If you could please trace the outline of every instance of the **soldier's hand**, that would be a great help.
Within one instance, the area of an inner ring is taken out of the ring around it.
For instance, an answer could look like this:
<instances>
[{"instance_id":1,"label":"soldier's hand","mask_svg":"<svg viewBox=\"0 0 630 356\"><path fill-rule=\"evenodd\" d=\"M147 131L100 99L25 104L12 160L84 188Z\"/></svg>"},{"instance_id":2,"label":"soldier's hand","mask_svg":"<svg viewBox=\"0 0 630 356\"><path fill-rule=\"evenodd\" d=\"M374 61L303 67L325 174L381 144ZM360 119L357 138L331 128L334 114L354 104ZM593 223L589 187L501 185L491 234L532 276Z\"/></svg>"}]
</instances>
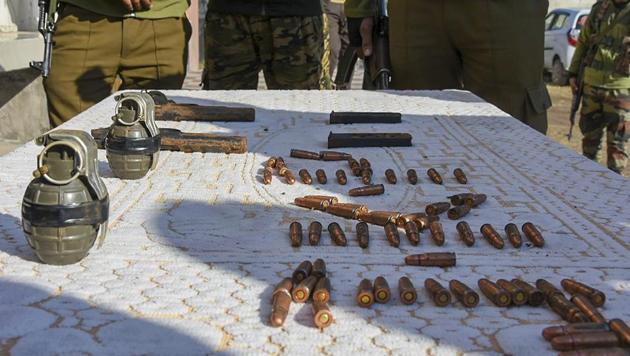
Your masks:
<instances>
[{"instance_id":1,"label":"soldier's hand","mask_svg":"<svg viewBox=\"0 0 630 356\"><path fill-rule=\"evenodd\" d=\"M362 49L360 57L362 58L371 56L373 52L373 42L372 38L374 23L373 17L366 17L362 19L360 29L360 33L362 41Z\"/></svg>"},{"instance_id":2,"label":"soldier's hand","mask_svg":"<svg viewBox=\"0 0 630 356\"><path fill-rule=\"evenodd\" d=\"M135 11L148 10L151 8L152 4L152 0L121 0L122 3L125 8L130 11Z\"/></svg>"},{"instance_id":3,"label":"soldier's hand","mask_svg":"<svg viewBox=\"0 0 630 356\"><path fill-rule=\"evenodd\" d=\"M578 90L577 79L575 76L571 76L569 79L569 84L571 88L572 92L574 95L576 94Z\"/></svg>"}]
</instances>

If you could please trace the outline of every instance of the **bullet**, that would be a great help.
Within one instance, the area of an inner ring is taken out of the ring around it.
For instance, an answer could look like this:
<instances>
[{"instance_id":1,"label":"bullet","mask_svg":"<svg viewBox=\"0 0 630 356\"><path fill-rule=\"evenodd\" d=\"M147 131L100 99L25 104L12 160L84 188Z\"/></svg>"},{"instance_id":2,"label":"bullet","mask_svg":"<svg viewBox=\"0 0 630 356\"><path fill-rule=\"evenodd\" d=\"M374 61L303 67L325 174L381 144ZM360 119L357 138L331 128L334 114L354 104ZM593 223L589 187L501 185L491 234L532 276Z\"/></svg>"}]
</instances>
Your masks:
<instances>
[{"instance_id":1,"label":"bullet","mask_svg":"<svg viewBox=\"0 0 630 356\"><path fill-rule=\"evenodd\" d=\"M484 224L480 229L480 231L485 239L494 247L497 249L503 249L504 245L504 241L503 240L496 230L489 224Z\"/></svg>"},{"instance_id":2,"label":"bullet","mask_svg":"<svg viewBox=\"0 0 630 356\"><path fill-rule=\"evenodd\" d=\"M330 301L331 287L330 279L326 277L323 277L318 280L313 293L313 300L321 303L327 303Z\"/></svg>"},{"instance_id":3,"label":"bullet","mask_svg":"<svg viewBox=\"0 0 630 356\"><path fill-rule=\"evenodd\" d=\"M270 317L270 322L271 326L276 327L282 326L285 321L288 314L292 299L291 292L290 292L293 286L293 284L290 278L285 278L276 286L272 295L272 311Z\"/></svg>"},{"instance_id":4,"label":"bullet","mask_svg":"<svg viewBox=\"0 0 630 356\"><path fill-rule=\"evenodd\" d=\"M518 279L512 279L511 282L526 293L529 306L539 306L543 304L545 300L545 296L543 292L537 288L534 287L528 283Z\"/></svg>"},{"instance_id":5,"label":"bullet","mask_svg":"<svg viewBox=\"0 0 630 356\"><path fill-rule=\"evenodd\" d=\"M577 323L557 326L553 326L543 329L542 335L545 340L550 341L554 338L558 336L562 336L572 334L587 333L591 333L603 331L610 331L608 324L604 323L589 323Z\"/></svg>"},{"instance_id":6,"label":"bullet","mask_svg":"<svg viewBox=\"0 0 630 356\"><path fill-rule=\"evenodd\" d=\"M329 206L329 205L328 201L324 200L308 198L297 198L294 200L294 204L301 207L323 211L326 211Z\"/></svg>"},{"instance_id":7,"label":"bullet","mask_svg":"<svg viewBox=\"0 0 630 356\"><path fill-rule=\"evenodd\" d=\"M286 168L286 164L283 158L281 157L276 157L276 161L274 167L275 169L279 170L284 167L285 168Z\"/></svg>"},{"instance_id":8,"label":"bullet","mask_svg":"<svg viewBox=\"0 0 630 356\"><path fill-rule=\"evenodd\" d=\"M416 246L420 243L420 238L419 231L417 225L414 221L409 221L405 223L404 230L405 228L405 233L411 245Z\"/></svg>"},{"instance_id":9,"label":"bullet","mask_svg":"<svg viewBox=\"0 0 630 356\"><path fill-rule=\"evenodd\" d=\"M389 285L385 278L379 275L374 281L374 292L375 302L383 304L387 303L391 297L391 293Z\"/></svg>"},{"instance_id":10,"label":"bullet","mask_svg":"<svg viewBox=\"0 0 630 356\"><path fill-rule=\"evenodd\" d=\"M321 151L319 155L321 160L328 161L340 161L347 160L353 157L352 156L352 155L347 153L331 151Z\"/></svg>"},{"instance_id":11,"label":"bullet","mask_svg":"<svg viewBox=\"0 0 630 356\"><path fill-rule=\"evenodd\" d=\"M292 276L292 281L294 285L298 284L308 277L309 277L312 271L312 264L310 261L306 260L301 263L300 264L293 273Z\"/></svg>"},{"instance_id":12,"label":"bullet","mask_svg":"<svg viewBox=\"0 0 630 356\"><path fill-rule=\"evenodd\" d=\"M516 248L520 248L522 245L522 238L519 231L517 226L512 223L510 223L506 225L504 229L510 243Z\"/></svg>"},{"instance_id":13,"label":"bullet","mask_svg":"<svg viewBox=\"0 0 630 356\"><path fill-rule=\"evenodd\" d=\"M290 236L291 246L294 247L300 247L302 243L303 234L302 229L302 225L298 222L292 222L290 225Z\"/></svg>"},{"instance_id":14,"label":"bullet","mask_svg":"<svg viewBox=\"0 0 630 356\"><path fill-rule=\"evenodd\" d=\"M460 221L456 226L460 239L469 247L473 246L475 243L475 238L472 230L468 223L464 221Z\"/></svg>"},{"instance_id":15,"label":"bullet","mask_svg":"<svg viewBox=\"0 0 630 356\"><path fill-rule=\"evenodd\" d=\"M354 210L352 219L357 219L361 216L365 215L369 213L368 207L365 205L360 204L342 203L337 203L335 204L331 204L330 207L334 207L336 208L331 210L334 211L332 212L336 211L335 209L349 209Z\"/></svg>"},{"instance_id":16,"label":"bullet","mask_svg":"<svg viewBox=\"0 0 630 356\"><path fill-rule=\"evenodd\" d=\"M528 222L524 224L523 223L522 230L525 235L532 243L535 247L543 248L545 241L542 235L538 229L530 222Z\"/></svg>"},{"instance_id":17,"label":"bullet","mask_svg":"<svg viewBox=\"0 0 630 356\"><path fill-rule=\"evenodd\" d=\"M308 234L309 242L310 246L315 246L319 244L321 237L322 228L323 228L321 223L317 221L313 221L309 226Z\"/></svg>"},{"instance_id":18,"label":"bullet","mask_svg":"<svg viewBox=\"0 0 630 356\"><path fill-rule=\"evenodd\" d=\"M399 279L398 287L400 300L403 304L410 305L415 303L417 299L417 293L414 286L409 278L404 276Z\"/></svg>"},{"instance_id":19,"label":"bullet","mask_svg":"<svg viewBox=\"0 0 630 356\"><path fill-rule=\"evenodd\" d=\"M325 200L331 205L339 203L339 199L333 196L319 195L308 195L303 198L319 200Z\"/></svg>"},{"instance_id":20,"label":"bullet","mask_svg":"<svg viewBox=\"0 0 630 356\"><path fill-rule=\"evenodd\" d=\"M395 172L391 169L387 169L385 172L386 180L387 180L389 184L396 184L397 182L397 178Z\"/></svg>"},{"instance_id":21,"label":"bullet","mask_svg":"<svg viewBox=\"0 0 630 356\"><path fill-rule=\"evenodd\" d=\"M265 168L275 168L277 160L277 158L275 157L271 157L266 161L265 166Z\"/></svg>"},{"instance_id":22,"label":"bullet","mask_svg":"<svg viewBox=\"0 0 630 356\"><path fill-rule=\"evenodd\" d=\"M273 175L273 172L271 168L270 167L266 167L263 172L263 182L266 186L267 185L271 184Z\"/></svg>"},{"instance_id":23,"label":"bullet","mask_svg":"<svg viewBox=\"0 0 630 356\"><path fill-rule=\"evenodd\" d=\"M445 236L442 225L439 221L434 221L429 224L429 227L432 239L437 246L443 246L445 242Z\"/></svg>"},{"instance_id":24,"label":"bullet","mask_svg":"<svg viewBox=\"0 0 630 356\"><path fill-rule=\"evenodd\" d=\"M589 300L594 306L599 307L603 306L606 300L606 295L602 292L585 284L579 282L571 279L563 279L561 282L562 287L569 293L573 295L581 294L588 298Z\"/></svg>"},{"instance_id":25,"label":"bullet","mask_svg":"<svg viewBox=\"0 0 630 356\"><path fill-rule=\"evenodd\" d=\"M359 284L356 298L357 304L361 307L368 308L374 303L374 299L372 283L369 279L363 279Z\"/></svg>"},{"instance_id":26,"label":"bullet","mask_svg":"<svg viewBox=\"0 0 630 356\"><path fill-rule=\"evenodd\" d=\"M411 221L415 222L418 227L420 231L428 228L429 222L426 213L422 212L418 213L407 214L403 215L398 218L396 223L400 228L404 228L406 223ZM436 218L439 220L439 217Z\"/></svg>"},{"instance_id":27,"label":"bullet","mask_svg":"<svg viewBox=\"0 0 630 356\"><path fill-rule=\"evenodd\" d=\"M337 180L340 185L346 185L347 183L347 177L344 170L340 169L336 171L336 176Z\"/></svg>"},{"instance_id":28,"label":"bullet","mask_svg":"<svg viewBox=\"0 0 630 356\"><path fill-rule=\"evenodd\" d=\"M367 159L363 158L360 158L359 162L362 169L371 168L371 164L370 163Z\"/></svg>"},{"instance_id":29,"label":"bullet","mask_svg":"<svg viewBox=\"0 0 630 356\"><path fill-rule=\"evenodd\" d=\"M372 176L373 172L372 172L371 168L363 168L361 171L361 176L363 184L368 185L372 184Z\"/></svg>"},{"instance_id":30,"label":"bullet","mask_svg":"<svg viewBox=\"0 0 630 356\"><path fill-rule=\"evenodd\" d=\"M359 215L359 207L353 204L334 204L327 207L326 212L333 215L343 217L349 219L357 219Z\"/></svg>"},{"instance_id":31,"label":"bullet","mask_svg":"<svg viewBox=\"0 0 630 356\"><path fill-rule=\"evenodd\" d=\"M312 178L309 172L305 169L301 169L298 173L303 184L310 185L312 184Z\"/></svg>"},{"instance_id":32,"label":"bullet","mask_svg":"<svg viewBox=\"0 0 630 356\"><path fill-rule=\"evenodd\" d=\"M507 307L511 304L511 300L510 296L507 292L491 281L487 279L483 278L478 281L478 285L480 289L486 297L492 301L496 306L501 307Z\"/></svg>"},{"instance_id":33,"label":"bullet","mask_svg":"<svg viewBox=\"0 0 630 356\"><path fill-rule=\"evenodd\" d=\"M523 290L509 281L504 279L499 279L496 283L498 286L510 294L511 300L514 305L518 306L526 304L528 302L527 295Z\"/></svg>"},{"instance_id":34,"label":"bullet","mask_svg":"<svg viewBox=\"0 0 630 356\"><path fill-rule=\"evenodd\" d=\"M572 303L562 295L558 294L554 294L547 300L550 307L555 313L565 320L571 323L584 322L588 322L588 320L584 314Z\"/></svg>"},{"instance_id":35,"label":"bullet","mask_svg":"<svg viewBox=\"0 0 630 356\"><path fill-rule=\"evenodd\" d=\"M405 263L408 265L418 266L437 267L451 267L456 265L456 254L447 252L445 253L430 253L411 255L405 257Z\"/></svg>"},{"instance_id":36,"label":"bullet","mask_svg":"<svg viewBox=\"0 0 630 356\"><path fill-rule=\"evenodd\" d=\"M363 222L359 222L356 226L356 231L358 243L360 247L364 249L369 247L369 229L367 223Z\"/></svg>"},{"instance_id":37,"label":"bullet","mask_svg":"<svg viewBox=\"0 0 630 356\"><path fill-rule=\"evenodd\" d=\"M311 275L313 275L319 278L325 277L326 275L326 265L324 260L320 258L318 260L317 258L313 264Z\"/></svg>"},{"instance_id":38,"label":"bullet","mask_svg":"<svg viewBox=\"0 0 630 356\"><path fill-rule=\"evenodd\" d=\"M279 169L278 170L278 175L282 177L285 177L286 174L289 170L287 166L283 166Z\"/></svg>"},{"instance_id":39,"label":"bullet","mask_svg":"<svg viewBox=\"0 0 630 356\"><path fill-rule=\"evenodd\" d=\"M390 222L395 223L402 214L398 212L380 211L371 211L366 214L359 215L359 220L370 224L382 226Z\"/></svg>"},{"instance_id":40,"label":"bullet","mask_svg":"<svg viewBox=\"0 0 630 356\"><path fill-rule=\"evenodd\" d=\"M348 160L349 167L353 175L358 177L361 176L361 167L359 163L356 159L352 158Z\"/></svg>"},{"instance_id":41,"label":"bullet","mask_svg":"<svg viewBox=\"0 0 630 356\"><path fill-rule=\"evenodd\" d=\"M465 200L465 205L468 205L472 207L472 208L476 208L487 200L487 196L484 194L475 194L471 197L467 197Z\"/></svg>"},{"instance_id":42,"label":"bullet","mask_svg":"<svg viewBox=\"0 0 630 356\"><path fill-rule=\"evenodd\" d=\"M449 210L451 206L452 205L448 202L437 202L439 203L434 203L426 206L425 211L427 215L432 216L436 216L441 214Z\"/></svg>"},{"instance_id":43,"label":"bullet","mask_svg":"<svg viewBox=\"0 0 630 356\"><path fill-rule=\"evenodd\" d=\"M451 296L448 290L442 286L439 282L431 278L429 278L424 281L425 288L431 297L437 307L444 307L451 303Z\"/></svg>"},{"instance_id":44,"label":"bullet","mask_svg":"<svg viewBox=\"0 0 630 356\"><path fill-rule=\"evenodd\" d=\"M551 283L543 279L538 279L535 283L535 284L538 289L544 293L545 297L546 300L555 295L559 295L564 296L564 294Z\"/></svg>"},{"instance_id":45,"label":"bullet","mask_svg":"<svg viewBox=\"0 0 630 356\"><path fill-rule=\"evenodd\" d=\"M339 224L335 222L332 223L328 225L328 230L332 240L337 246L347 246L347 240L345 235Z\"/></svg>"},{"instance_id":46,"label":"bullet","mask_svg":"<svg viewBox=\"0 0 630 356\"><path fill-rule=\"evenodd\" d=\"M412 169L409 169L407 172L407 177L410 184L415 185L418 183L418 178L416 170Z\"/></svg>"},{"instance_id":47,"label":"bullet","mask_svg":"<svg viewBox=\"0 0 630 356\"><path fill-rule=\"evenodd\" d=\"M327 177L325 172L323 169L319 169L317 170L316 171L316 176L319 184L326 184L327 182Z\"/></svg>"},{"instance_id":48,"label":"bullet","mask_svg":"<svg viewBox=\"0 0 630 356\"><path fill-rule=\"evenodd\" d=\"M312 304L313 312L313 322L319 329L323 329L331 325L334 320L333 316L327 303L317 302L314 301Z\"/></svg>"},{"instance_id":49,"label":"bullet","mask_svg":"<svg viewBox=\"0 0 630 356\"><path fill-rule=\"evenodd\" d=\"M449 219L453 220L457 220L462 218L468 214L472 208L468 205L458 205L460 206L455 206L452 208L448 210L447 215Z\"/></svg>"},{"instance_id":50,"label":"bullet","mask_svg":"<svg viewBox=\"0 0 630 356\"><path fill-rule=\"evenodd\" d=\"M468 181L466 176L462 169L460 168L456 168L453 172L454 175L459 184L467 184Z\"/></svg>"},{"instance_id":51,"label":"bullet","mask_svg":"<svg viewBox=\"0 0 630 356\"><path fill-rule=\"evenodd\" d=\"M295 184L296 180L295 176L293 175L292 171L288 170L286 170L285 175L284 173L286 183L290 185L291 185Z\"/></svg>"},{"instance_id":52,"label":"bullet","mask_svg":"<svg viewBox=\"0 0 630 356\"><path fill-rule=\"evenodd\" d=\"M306 303L310 297L311 293L313 292L318 280L316 276L311 275L298 284L293 290L292 293L293 301L297 303Z\"/></svg>"},{"instance_id":53,"label":"bullet","mask_svg":"<svg viewBox=\"0 0 630 356\"><path fill-rule=\"evenodd\" d=\"M469 308L473 308L477 306L479 302L479 295L465 284L457 280L451 280L449 283L449 287L452 293L464 306Z\"/></svg>"},{"instance_id":54,"label":"bullet","mask_svg":"<svg viewBox=\"0 0 630 356\"><path fill-rule=\"evenodd\" d=\"M400 245L400 237L399 233L398 228L394 223L388 222L390 223L385 224L384 228L386 237L391 247L399 247Z\"/></svg>"},{"instance_id":55,"label":"bullet","mask_svg":"<svg viewBox=\"0 0 630 356\"><path fill-rule=\"evenodd\" d=\"M612 319L608 324L611 330L615 332L620 339L626 346L630 346L630 328L623 320L619 319Z\"/></svg>"},{"instance_id":56,"label":"bullet","mask_svg":"<svg viewBox=\"0 0 630 356\"><path fill-rule=\"evenodd\" d=\"M455 195L447 197L450 199L452 205L457 206L464 205L466 200L466 199L471 198L475 195L471 193L463 193Z\"/></svg>"},{"instance_id":57,"label":"bullet","mask_svg":"<svg viewBox=\"0 0 630 356\"><path fill-rule=\"evenodd\" d=\"M598 323L606 323L607 320L602 315L597 309L584 295L576 294L571 298L571 302L578 307L578 308L591 322Z\"/></svg>"},{"instance_id":58,"label":"bullet","mask_svg":"<svg viewBox=\"0 0 630 356\"><path fill-rule=\"evenodd\" d=\"M559 351L558 356L628 356L629 352L625 349L617 347L613 347L609 348L591 348L574 350L570 351L560 352Z\"/></svg>"},{"instance_id":59,"label":"bullet","mask_svg":"<svg viewBox=\"0 0 630 356\"><path fill-rule=\"evenodd\" d=\"M380 195L384 194L385 188L384 190L384 185L380 184L376 185L370 185L362 187L352 189L349 191L349 195L354 197L355 196L367 196Z\"/></svg>"},{"instance_id":60,"label":"bullet","mask_svg":"<svg viewBox=\"0 0 630 356\"><path fill-rule=\"evenodd\" d=\"M430 168L427 172L427 174L432 181L436 184L443 184L443 181L441 176L434 168Z\"/></svg>"},{"instance_id":61,"label":"bullet","mask_svg":"<svg viewBox=\"0 0 630 356\"><path fill-rule=\"evenodd\" d=\"M599 348L614 347L619 345L619 340L617 336L614 332L596 332L592 333L588 333L572 334L554 337L551 341L552 348L558 351L569 351L578 349L593 348Z\"/></svg>"},{"instance_id":62,"label":"bullet","mask_svg":"<svg viewBox=\"0 0 630 356\"><path fill-rule=\"evenodd\" d=\"M320 160L320 154L316 152L312 152L303 150L295 149L291 149L290 153L290 157L298 158L301 159Z\"/></svg>"}]
</instances>

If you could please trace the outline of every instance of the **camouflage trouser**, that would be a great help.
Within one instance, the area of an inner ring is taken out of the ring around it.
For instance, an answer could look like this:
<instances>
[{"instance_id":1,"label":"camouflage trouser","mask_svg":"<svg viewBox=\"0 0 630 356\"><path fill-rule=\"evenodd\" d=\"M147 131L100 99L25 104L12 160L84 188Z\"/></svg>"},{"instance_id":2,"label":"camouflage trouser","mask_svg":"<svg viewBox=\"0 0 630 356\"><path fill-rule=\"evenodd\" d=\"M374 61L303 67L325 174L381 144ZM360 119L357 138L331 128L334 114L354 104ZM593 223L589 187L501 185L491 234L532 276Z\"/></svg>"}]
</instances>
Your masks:
<instances>
[{"instance_id":1,"label":"camouflage trouser","mask_svg":"<svg viewBox=\"0 0 630 356\"><path fill-rule=\"evenodd\" d=\"M609 169L621 174L626 166L628 159L626 144L630 136L630 89L609 90L585 85L579 127L584 136L582 144L584 156L595 161L601 147L605 130L607 138L607 164Z\"/></svg>"},{"instance_id":2,"label":"camouflage trouser","mask_svg":"<svg viewBox=\"0 0 630 356\"><path fill-rule=\"evenodd\" d=\"M325 90L329 90L333 89L333 83L331 74L328 69L330 67L331 55L331 48L330 25L327 16L323 16L323 39L324 37L323 53L321 63L322 67L320 79L320 89Z\"/></svg>"},{"instance_id":3,"label":"camouflage trouser","mask_svg":"<svg viewBox=\"0 0 630 356\"><path fill-rule=\"evenodd\" d=\"M206 16L205 39L205 68L203 81L204 89L217 90L242 89L257 89L258 74L262 69L268 89L320 89L321 63L323 52L322 16L300 17L295 16L281 17L251 16L224 14L208 12Z\"/></svg>"}]
</instances>

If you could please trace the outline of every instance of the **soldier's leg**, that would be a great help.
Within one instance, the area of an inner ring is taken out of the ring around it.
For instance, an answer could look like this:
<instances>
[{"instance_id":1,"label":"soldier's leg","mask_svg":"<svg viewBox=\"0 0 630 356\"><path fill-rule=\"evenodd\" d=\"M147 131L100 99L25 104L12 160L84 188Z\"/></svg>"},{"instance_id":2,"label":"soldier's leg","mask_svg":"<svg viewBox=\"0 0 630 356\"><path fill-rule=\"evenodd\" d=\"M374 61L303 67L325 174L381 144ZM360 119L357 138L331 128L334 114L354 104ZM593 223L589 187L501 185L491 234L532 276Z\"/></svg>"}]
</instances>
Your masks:
<instances>
[{"instance_id":1,"label":"soldier's leg","mask_svg":"<svg viewBox=\"0 0 630 356\"><path fill-rule=\"evenodd\" d=\"M329 71L331 76L334 74L338 61L344 50L348 45L347 22L344 15L343 8L343 4L332 3L326 0L324 8L328 23L330 44L330 50Z\"/></svg>"},{"instance_id":2,"label":"soldier's leg","mask_svg":"<svg viewBox=\"0 0 630 356\"><path fill-rule=\"evenodd\" d=\"M57 24L57 28L54 38L55 44L52 57L52 64L50 76L43 82L47 97L51 126L55 127L70 119L110 95L118 66L119 60L122 21L93 13L71 5L64 5Z\"/></svg>"},{"instance_id":3,"label":"soldier's leg","mask_svg":"<svg viewBox=\"0 0 630 356\"><path fill-rule=\"evenodd\" d=\"M257 89L258 79L258 74L261 68L261 63L255 42L258 38L250 30L251 22L261 20L257 16L241 16L208 12L206 16L205 33L205 50L204 89L215 90Z\"/></svg>"},{"instance_id":4,"label":"soldier's leg","mask_svg":"<svg viewBox=\"0 0 630 356\"><path fill-rule=\"evenodd\" d=\"M272 47L273 53L270 60L264 66L265 79L269 89L319 89L322 67L321 62L323 51L323 27L322 16L302 17L293 16L291 17L274 17L269 19L271 29Z\"/></svg>"},{"instance_id":5,"label":"soldier's leg","mask_svg":"<svg viewBox=\"0 0 630 356\"><path fill-rule=\"evenodd\" d=\"M611 90L603 106L604 115L608 116L607 137L607 162L608 168L622 175L628 163L628 156L627 143L630 136L630 90L624 89L622 90Z\"/></svg>"},{"instance_id":6,"label":"soldier's leg","mask_svg":"<svg viewBox=\"0 0 630 356\"><path fill-rule=\"evenodd\" d=\"M592 160L597 160L597 155L602 146L603 135L607 124L603 115L603 105L604 95L598 89L585 85L584 90L581 113L579 124L580 131L583 135L582 144L582 151L584 156Z\"/></svg>"},{"instance_id":7,"label":"soldier's leg","mask_svg":"<svg viewBox=\"0 0 630 356\"><path fill-rule=\"evenodd\" d=\"M320 83L320 89L325 90L329 90L333 89L332 74L329 70L332 57L331 44L331 36L329 24L329 19L326 15L322 17L323 25L323 49L321 62Z\"/></svg>"},{"instance_id":8,"label":"soldier's leg","mask_svg":"<svg viewBox=\"0 0 630 356\"><path fill-rule=\"evenodd\" d=\"M123 45L119 73L122 80L121 89L181 89L186 73L188 55L187 47L191 32L190 24L186 18L144 19L128 18L123 21Z\"/></svg>"}]
</instances>

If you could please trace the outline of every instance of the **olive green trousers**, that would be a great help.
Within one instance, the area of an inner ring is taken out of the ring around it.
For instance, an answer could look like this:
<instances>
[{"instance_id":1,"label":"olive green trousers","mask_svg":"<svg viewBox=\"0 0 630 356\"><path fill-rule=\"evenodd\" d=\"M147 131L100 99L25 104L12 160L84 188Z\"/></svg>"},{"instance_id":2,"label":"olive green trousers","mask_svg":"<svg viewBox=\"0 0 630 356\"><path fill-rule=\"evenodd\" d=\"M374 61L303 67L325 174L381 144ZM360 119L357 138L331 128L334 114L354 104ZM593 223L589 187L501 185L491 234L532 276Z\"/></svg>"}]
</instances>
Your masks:
<instances>
[{"instance_id":1,"label":"olive green trousers","mask_svg":"<svg viewBox=\"0 0 630 356\"><path fill-rule=\"evenodd\" d=\"M390 14L390 47L393 77L391 86L395 89L464 89L472 92L544 134L547 129L546 111L552 104L543 81L544 22L548 7L548 0L395 0L389 2Z\"/></svg>"},{"instance_id":2,"label":"olive green trousers","mask_svg":"<svg viewBox=\"0 0 630 356\"><path fill-rule=\"evenodd\" d=\"M122 81L120 89L180 89L186 74L187 56L187 46L191 31L187 18L169 18L154 20L130 18L114 18L101 15L65 3L61 10L54 39L51 73L44 83L47 96L51 126L55 127L70 119L110 95L114 89L114 84L117 77Z\"/></svg>"}]
</instances>

